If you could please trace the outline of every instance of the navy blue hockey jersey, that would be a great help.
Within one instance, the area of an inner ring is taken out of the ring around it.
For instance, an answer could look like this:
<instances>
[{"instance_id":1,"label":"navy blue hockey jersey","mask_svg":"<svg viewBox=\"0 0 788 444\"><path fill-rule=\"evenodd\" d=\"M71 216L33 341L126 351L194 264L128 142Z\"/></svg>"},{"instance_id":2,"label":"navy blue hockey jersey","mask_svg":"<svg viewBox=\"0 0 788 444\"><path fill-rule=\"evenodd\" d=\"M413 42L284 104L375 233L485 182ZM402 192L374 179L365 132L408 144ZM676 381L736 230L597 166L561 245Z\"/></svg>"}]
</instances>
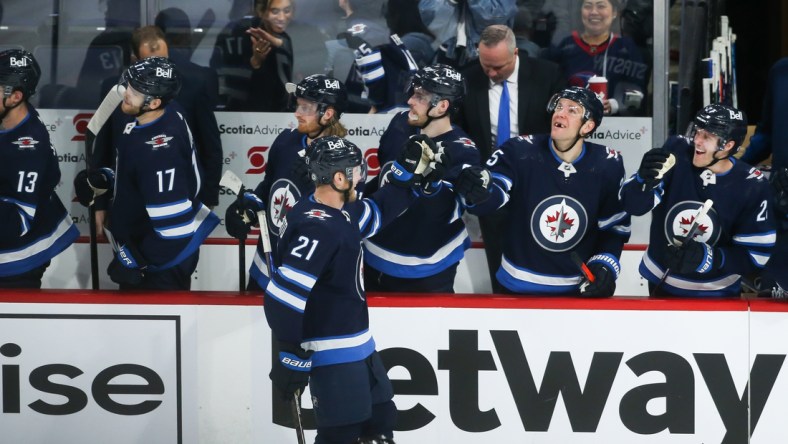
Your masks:
<instances>
[{"instance_id":1,"label":"navy blue hockey jersey","mask_svg":"<svg viewBox=\"0 0 788 444\"><path fill-rule=\"evenodd\" d=\"M314 190L314 184L310 182L304 182L297 177L293 177L292 170L296 160L299 156L303 157L307 146L307 135L300 133L295 129L280 133L270 147L264 179L258 185L254 192L266 204L266 215L271 241L272 255L277 251L279 234L287 213L301 197L311 194ZM269 278L261 239L258 239L256 251L250 269L250 276L262 289L266 288Z\"/></svg>"},{"instance_id":2,"label":"navy blue hockey jersey","mask_svg":"<svg viewBox=\"0 0 788 444\"><path fill-rule=\"evenodd\" d=\"M0 148L3 160L0 164L0 219L3 223L0 238L0 276L11 276L21 274L43 265L72 244L79 234L61 201L54 191L60 180L61 176L56 152L50 141L49 134L33 106L28 106L28 115L14 128L0 130Z\"/></svg>"},{"instance_id":3,"label":"navy blue hockey jersey","mask_svg":"<svg viewBox=\"0 0 788 444\"><path fill-rule=\"evenodd\" d=\"M671 294L690 296L738 296L740 292L740 276L763 268L769 257L769 252L776 239L776 224L771 205L772 200L768 183L759 170L733 158L733 168L726 173L717 175L706 169L693 167L692 160L695 151L690 140L680 136L673 136L666 141L664 148L674 153L677 162L656 189L644 189L643 183L636 174L629 178L621 188L621 197L627 211L636 216L652 211L649 246L640 265L640 274L653 283L658 283L665 272L665 260L669 243L675 237L686 235L695 220L698 210L707 199L712 199L713 205L706 217L702 219L695 240L720 248L724 255L723 267L703 274L680 275L672 270L662 285Z\"/></svg>"},{"instance_id":4,"label":"navy blue hockey jersey","mask_svg":"<svg viewBox=\"0 0 788 444\"><path fill-rule=\"evenodd\" d=\"M275 273L265 290L265 314L273 333L278 340L300 345L306 350L313 350L312 361L315 367L363 360L375 350L375 344L369 328L368 309L364 288L362 239L375 234L408 206L415 197L410 190L392 186L380 190L371 198L365 198L345 206L340 210L316 202L313 195L299 201L286 215L285 224L281 227L278 251L274 257Z\"/></svg>"},{"instance_id":5,"label":"navy blue hockey jersey","mask_svg":"<svg viewBox=\"0 0 788 444\"><path fill-rule=\"evenodd\" d=\"M117 140L116 180L110 214L109 229L115 242L121 245L130 243L137 247L148 264L148 269L152 271L169 268L179 263L196 252L203 241L219 223L219 218L197 199L201 184L201 176L191 135L188 126L178 105L172 101L165 109L164 115L152 122L139 126L132 115Z\"/></svg>"},{"instance_id":6,"label":"navy blue hockey jersey","mask_svg":"<svg viewBox=\"0 0 788 444\"><path fill-rule=\"evenodd\" d=\"M464 209L450 182L441 182L437 192L423 196L394 221L375 236L365 240L365 261L374 268L388 275L404 278L420 278L434 275L459 262L470 245L470 239L461 216ZM386 185L391 163L397 159L409 136L417 133L419 129L408 124L406 111L395 116L381 138L378 155L383 173L378 179L382 185ZM480 165L480 153L472 141L459 127L432 139L438 144L442 144L448 152L452 163L444 180L448 181L455 180L464 165Z\"/></svg>"},{"instance_id":7,"label":"navy blue hockey jersey","mask_svg":"<svg viewBox=\"0 0 788 444\"><path fill-rule=\"evenodd\" d=\"M390 37L391 42L386 44L371 48L365 47L356 50L356 57L354 67L349 74L346 84L350 94L358 94L368 99L371 104L376 107L378 112L383 112L398 107L405 107L408 99L407 88L412 77L419 68L410 52L405 46L397 35L393 33Z\"/></svg>"},{"instance_id":8,"label":"navy blue hockey jersey","mask_svg":"<svg viewBox=\"0 0 788 444\"><path fill-rule=\"evenodd\" d=\"M506 142L493 153L487 163L493 177L492 196L478 205L467 207L471 214L485 215L508 203L510 214L503 250L502 264L495 276L500 283L514 292L530 294L578 294L582 276L569 255L574 251L585 261L600 253L618 260L630 233L630 217L624 210L618 198L618 189L625 177L623 161L619 153L602 145L586 142L579 157L572 164L561 161L551 148L552 142L549 135L515 137Z\"/></svg>"}]
</instances>

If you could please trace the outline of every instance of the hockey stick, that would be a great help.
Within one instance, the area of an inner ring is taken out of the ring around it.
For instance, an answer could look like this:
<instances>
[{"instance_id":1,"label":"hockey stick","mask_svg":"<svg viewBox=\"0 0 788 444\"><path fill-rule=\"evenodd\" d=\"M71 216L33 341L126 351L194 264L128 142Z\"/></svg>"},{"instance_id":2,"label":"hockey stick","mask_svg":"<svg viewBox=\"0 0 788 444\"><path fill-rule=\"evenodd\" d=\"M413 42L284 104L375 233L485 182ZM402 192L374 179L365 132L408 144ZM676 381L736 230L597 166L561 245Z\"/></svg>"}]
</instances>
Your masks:
<instances>
[{"instance_id":1,"label":"hockey stick","mask_svg":"<svg viewBox=\"0 0 788 444\"><path fill-rule=\"evenodd\" d=\"M301 391L297 390L293 395L293 399L291 405L291 413L293 417L294 425L296 431L298 444L304 444L306 443L305 439L301 413Z\"/></svg>"},{"instance_id":2,"label":"hockey stick","mask_svg":"<svg viewBox=\"0 0 788 444\"><path fill-rule=\"evenodd\" d=\"M697 232L700 226L700 220L704 218L713 205L713 201L711 199L707 199L699 209L687 234L684 239L692 239ZM666 269L656 286L653 288L651 296L653 297L656 293L658 289L666 280L670 272L670 268L666 268ZM679 244L674 243L677 247L681 247L682 243L679 241L675 241Z\"/></svg>"},{"instance_id":3,"label":"hockey stick","mask_svg":"<svg viewBox=\"0 0 788 444\"><path fill-rule=\"evenodd\" d=\"M245 188L239 178L231 171L227 169L220 180L220 186L224 187L231 190L236 194L238 203L242 199ZM245 252L246 236L245 236L239 240L239 251L238 255L239 267L239 291L244 293L246 282L246 265Z\"/></svg>"},{"instance_id":4,"label":"hockey stick","mask_svg":"<svg viewBox=\"0 0 788 444\"><path fill-rule=\"evenodd\" d=\"M87 124L87 130L85 136L85 148L86 170L90 170L92 167L93 152L96 136L122 100L126 88L122 85L118 85L109 91ZM92 204L88 207L89 217L90 256L91 268L91 275L92 289L99 290L98 260L97 245L97 232L95 210Z\"/></svg>"},{"instance_id":5,"label":"hockey stick","mask_svg":"<svg viewBox=\"0 0 788 444\"><path fill-rule=\"evenodd\" d=\"M583 261L579 255L576 251L572 251L570 254L571 259L580 270L587 280L591 283L595 282L596 277L594 275Z\"/></svg>"}]
</instances>

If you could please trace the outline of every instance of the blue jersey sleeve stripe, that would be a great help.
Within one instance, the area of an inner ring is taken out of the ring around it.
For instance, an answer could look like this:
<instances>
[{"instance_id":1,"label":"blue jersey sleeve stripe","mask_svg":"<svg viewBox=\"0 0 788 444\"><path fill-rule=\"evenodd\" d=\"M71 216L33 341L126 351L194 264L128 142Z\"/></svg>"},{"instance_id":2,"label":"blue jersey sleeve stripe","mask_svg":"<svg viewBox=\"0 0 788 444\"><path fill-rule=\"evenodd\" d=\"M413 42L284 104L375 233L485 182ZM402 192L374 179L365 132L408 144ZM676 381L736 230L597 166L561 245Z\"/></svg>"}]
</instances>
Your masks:
<instances>
[{"instance_id":1,"label":"blue jersey sleeve stripe","mask_svg":"<svg viewBox=\"0 0 788 444\"><path fill-rule=\"evenodd\" d=\"M302 313L304 312L306 305L306 299L291 293L277 285L275 279L269 281L265 291L272 298L297 312Z\"/></svg>"},{"instance_id":2,"label":"blue jersey sleeve stripe","mask_svg":"<svg viewBox=\"0 0 788 444\"><path fill-rule=\"evenodd\" d=\"M192 235L196 230L197 225L195 219L193 219L183 224L172 226L157 228L155 228L156 233L161 237L167 239L174 239L186 237Z\"/></svg>"},{"instance_id":3,"label":"blue jersey sleeve stripe","mask_svg":"<svg viewBox=\"0 0 788 444\"><path fill-rule=\"evenodd\" d=\"M774 245L776 241L776 231L769 231L769 232L754 234L741 234L733 236L733 242L740 245L758 247L769 247Z\"/></svg>"},{"instance_id":4,"label":"blue jersey sleeve stripe","mask_svg":"<svg viewBox=\"0 0 788 444\"><path fill-rule=\"evenodd\" d=\"M363 79L365 84L369 84L377 81L385 77L385 69L381 66L373 70L362 74Z\"/></svg>"},{"instance_id":5,"label":"blue jersey sleeve stripe","mask_svg":"<svg viewBox=\"0 0 788 444\"><path fill-rule=\"evenodd\" d=\"M355 59L357 65L362 68L371 65L376 64L380 64L382 59L381 53L379 51L375 51L370 54L362 56Z\"/></svg>"},{"instance_id":6,"label":"blue jersey sleeve stripe","mask_svg":"<svg viewBox=\"0 0 788 444\"><path fill-rule=\"evenodd\" d=\"M182 201L160 205L146 205L146 210L149 216L153 220L173 217L185 214L192 210L193 205L191 200L187 199Z\"/></svg>"},{"instance_id":7,"label":"blue jersey sleeve stripe","mask_svg":"<svg viewBox=\"0 0 788 444\"><path fill-rule=\"evenodd\" d=\"M302 271L286 266L278 267L278 274L284 279L308 291L311 291L317 281L316 277Z\"/></svg>"},{"instance_id":8,"label":"blue jersey sleeve stripe","mask_svg":"<svg viewBox=\"0 0 788 444\"><path fill-rule=\"evenodd\" d=\"M498 173L492 173L492 178L497 180L503 184L503 185L502 189L508 194L511 190L513 183L513 181L508 177L502 174Z\"/></svg>"},{"instance_id":9,"label":"blue jersey sleeve stripe","mask_svg":"<svg viewBox=\"0 0 788 444\"><path fill-rule=\"evenodd\" d=\"M25 216L31 219L35 217L37 207L35 205L10 198L2 197L4 198L0 198L3 202L7 202L15 205L23 212Z\"/></svg>"},{"instance_id":10,"label":"blue jersey sleeve stripe","mask_svg":"<svg viewBox=\"0 0 788 444\"><path fill-rule=\"evenodd\" d=\"M614 224L620 221L626 217L627 213L623 211L605 219L599 219L598 224L600 230L605 230L609 228Z\"/></svg>"},{"instance_id":11,"label":"blue jersey sleeve stripe","mask_svg":"<svg viewBox=\"0 0 788 444\"><path fill-rule=\"evenodd\" d=\"M759 268L763 268L766 264L770 258L770 254L759 251L748 250L749 255L754 265L755 265Z\"/></svg>"}]
</instances>

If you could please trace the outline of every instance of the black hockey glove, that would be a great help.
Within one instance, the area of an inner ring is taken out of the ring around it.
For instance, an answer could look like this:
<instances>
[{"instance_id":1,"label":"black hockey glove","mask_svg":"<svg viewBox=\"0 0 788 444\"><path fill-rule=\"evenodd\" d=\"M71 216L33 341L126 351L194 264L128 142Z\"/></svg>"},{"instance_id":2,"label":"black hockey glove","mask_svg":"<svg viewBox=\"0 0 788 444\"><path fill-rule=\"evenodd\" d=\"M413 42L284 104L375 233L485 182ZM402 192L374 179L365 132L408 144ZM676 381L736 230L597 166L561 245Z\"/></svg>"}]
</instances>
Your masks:
<instances>
[{"instance_id":1,"label":"black hockey glove","mask_svg":"<svg viewBox=\"0 0 788 444\"><path fill-rule=\"evenodd\" d=\"M92 205L95 198L102 195L113 188L114 184L114 172L108 168L103 168L96 170L82 170L74 177L74 187L76 196L79 203L86 207Z\"/></svg>"},{"instance_id":2,"label":"black hockey glove","mask_svg":"<svg viewBox=\"0 0 788 444\"><path fill-rule=\"evenodd\" d=\"M441 142L436 145L437 149L434 153L434 158L429 164L423 182L423 189L426 194L430 194L438 190L440 186L440 181L446 177L450 168L452 165L452 161L447 149L443 145Z\"/></svg>"},{"instance_id":3,"label":"black hockey glove","mask_svg":"<svg viewBox=\"0 0 788 444\"><path fill-rule=\"evenodd\" d=\"M490 188L491 186L491 175L489 171L481 167L475 166L471 166L463 169L456 180L455 187L457 191L465 200L469 205L475 205L483 202L489 198L491 194Z\"/></svg>"},{"instance_id":4,"label":"black hockey glove","mask_svg":"<svg viewBox=\"0 0 788 444\"><path fill-rule=\"evenodd\" d=\"M136 248L129 244L120 246L115 256L108 266L107 271L110 278L113 282L122 285L139 285L144 277L144 272L147 267L147 264L142 256Z\"/></svg>"},{"instance_id":5,"label":"black hockey glove","mask_svg":"<svg viewBox=\"0 0 788 444\"><path fill-rule=\"evenodd\" d=\"M248 191L241 194L233 203L229 205L225 213L225 227L228 233L233 237L237 239L245 239L251 229L251 227L257 223L257 211L264 209L264 205L262 201L258 196Z\"/></svg>"},{"instance_id":6,"label":"black hockey glove","mask_svg":"<svg viewBox=\"0 0 788 444\"><path fill-rule=\"evenodd\" d=\"M294 162L292 166L291 173L291 177L295 183L299 190L303 190L314 184L310 176L309 170L304 157L298 156Z\"/></svg>"},{"instance_id":7,"label":"black hockey glove","mask_svg":"<svg viewBox=\"0 0 788 444\"><path fill-rule=\"evenodd\" d=\"M587 264L589 270L594 277L594 282L590 282L587 278L581 283L580 290L582 296L595 298L610 297L614 295L616 287L616 280L620 273L620 266L617 260L612 255L606 254L599 254L590 258Z\"/></svg>"},{"instance_id":8,"label":"black hockey glove","mask_svg":"<svg viewBox=\"0 0 788 444\"><path fill-rule=\"evenodd\" d=\"M638 176L648 188L653 188L657 186L664 176L675 164L675 156L665 149L659 148L654 148L645 153L642 159L640 167L637 172Z\"/></svg>"},{"instance_id":9,"label":"black hockey glove","mask_svg":"<svg viewBox=\"0 0 788 444\"><path fill-rule=\"evenodd\" d=\"M384 435L376 435L372 436L366 436L358 438L359 439L352 444L396 444L393 439L389 438Z\"/></svg>"},{"instance_id":10,"label":"black hockey glove","mask_svg":"<svg viewBox=\"0 0 788 444\"><path fill-rule=\"evenodd\" d=\"M704 243L698 242L693 239L687 240L683 238L675 238L673 243L668 246L666 261L666 265L670 270L680 274L698 273L705 274L715 269L722 261L722 251Z\"/></svg>"},{"instance_id":11,"label":"black hockey glove","mask_svg":"<svg viewBox=\"0 0 788 444\"><path fill-rule=\"evenodd\" d=\"M782 168L771 175L771 183L774 190L775 200L775 210L780 214L784 216L788 216L788 168Z\"/></svg>"},{"instance_id":12,"label":"black hockey glove","mask_svg":"<svg viewBox=\"0 0 788 444\"><path fill-rule=\"evenodd\" d=\"M427 135L418 134L410 137L400 153L396 161L392 163L391 168L390 183L402 187L409 188L415 186L420 186L423 180L423 174L434 157L434 152L438 150L435 144Z\"/></svg>"},{"instance_id":13,"label":"black hockey glove","mask_svg":"<svg viewBox=\"0 0 788 444\"><path fill-rule=\"evenodd\" d=\"M299 346L282 342L279 342L279 348L278 363L273 364L270 376L274 386L278 388L281 394L285 400L292 400L294 393L303 391L308 384L312 363L311 358L312 352L305 351Z\"/></svg>"}]
</instances>

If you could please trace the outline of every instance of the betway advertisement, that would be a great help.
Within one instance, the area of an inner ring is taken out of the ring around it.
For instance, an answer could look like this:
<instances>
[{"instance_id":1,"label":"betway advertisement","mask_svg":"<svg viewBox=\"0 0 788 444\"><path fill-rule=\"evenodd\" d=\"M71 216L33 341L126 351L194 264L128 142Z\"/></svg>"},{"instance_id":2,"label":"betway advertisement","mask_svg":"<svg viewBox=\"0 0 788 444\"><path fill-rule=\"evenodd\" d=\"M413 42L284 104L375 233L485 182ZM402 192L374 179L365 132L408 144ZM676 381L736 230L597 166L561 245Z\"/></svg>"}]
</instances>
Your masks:
<instances>
[{"instance_id":1,"label":"betway advertisement","mask_svg":"<svg viewBox=\"0 0 788 444\"><path fill-rule=\"evenodd\" d=\"M452 298L371 298L371 328L393 384L398 411L397 443L473 444L486 442L556 444L746 443L771 444L788 437L788 377L784 362L788 347L788 308L778 303L765 304L768 309L754 310L748 301L692 302L642 300L498 299L459 296ZM289 405L272 397L268 374L273 363L270 333L259 305L224 307L206 305L195 296L199 311L188 306L144 305L0 304L0 357L3 442L62 443L90 442L211 443L296 442ZM303 397L303 415L308 443L316 436L308 391Z\"/></svg>"},{"instance_id":2,"label":"betway advertisement","mask_svg":"<svg viewBox=\"0 0 788 444\"><path fill-rule=\"evenodd\" d=\"M286 113L257 113L217 112L216 116L224 153L223 170L230 170L240 177L248 188L253 188L262 180L269 149L278 134L297 126L294 115ZM58 193L64 202L71 202L69 210L83 235L88 236L87 210L73 200L73 179L77 172L85 167L84 141L88 122L94 113L88 111L66 110L39 110L59 157L62 177ZM621 152L624 159L626 171L631 174L638 168L642 154L651 148L651 118L620 118L611 117L604 119L602 126L591 137L590 141L606 145ZM381 166L378 161L377 152L380 137L387 127L392 116L388 114L346 114L340 119L349 131L347 138L363 149L368 165L368 177L378 175ZM226 208L234 198L231 191L223 189L220 195L220 203L214 210L222 219ZM633 228L632 243L645 243L647 239L647 227L642 230ZM213 232L212 237L229 238L222 225ZM640 224L637 220L634 228L638 228Z\"/></svg>"}]
</instances>

